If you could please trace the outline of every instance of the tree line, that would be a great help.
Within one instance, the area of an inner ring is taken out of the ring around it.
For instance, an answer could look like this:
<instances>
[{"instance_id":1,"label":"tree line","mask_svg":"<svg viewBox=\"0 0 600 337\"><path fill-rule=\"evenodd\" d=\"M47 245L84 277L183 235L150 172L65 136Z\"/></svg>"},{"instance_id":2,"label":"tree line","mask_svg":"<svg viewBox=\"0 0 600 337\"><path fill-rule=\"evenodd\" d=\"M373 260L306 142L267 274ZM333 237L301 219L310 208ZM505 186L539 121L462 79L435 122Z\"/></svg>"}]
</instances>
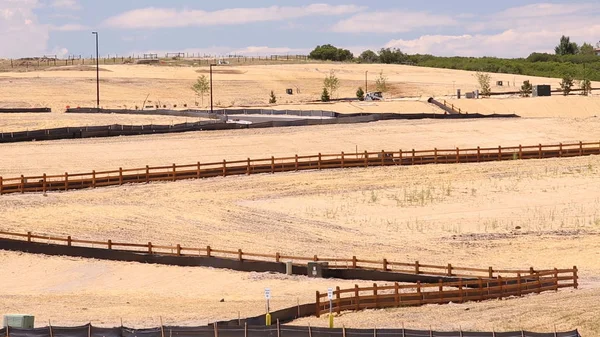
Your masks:
<instances>
[{"instance_id":1,"label":"tree line","mask_svg":"<svg viewBox=\"0 0 600 337\"><path fill-rule=\"evenodd\" d=\"M337 48L332 45L317 46L309 55L310 59L329 61L349 62L373 64L404 64L428 67L495 73L503 73L543 77L562 78L566 75L573 77L584 77L589 80L600 81L600 57L596 55L596 48L600 49L600 43L595 47L591 44L586 42L580 46L576 43L571 41L569 37L562 36L554 54L534 52L525 58L517 58L513 59L490 57L444 57L425 54L407 54L396 48L382 48L377 52L370 50L366 50L356 57L348 50Z\"/></svg>"}]
</instances>

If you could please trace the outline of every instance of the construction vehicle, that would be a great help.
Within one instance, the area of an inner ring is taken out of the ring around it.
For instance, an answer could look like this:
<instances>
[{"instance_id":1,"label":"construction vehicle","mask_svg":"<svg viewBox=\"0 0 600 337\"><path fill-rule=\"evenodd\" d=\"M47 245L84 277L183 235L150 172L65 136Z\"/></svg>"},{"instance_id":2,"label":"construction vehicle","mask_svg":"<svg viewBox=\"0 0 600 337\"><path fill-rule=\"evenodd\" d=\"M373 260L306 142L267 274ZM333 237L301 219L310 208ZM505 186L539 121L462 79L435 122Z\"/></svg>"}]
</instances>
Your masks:
<instances>
[{"instance_id":1,"label":"construction vehicle","mask_svg":"<svg viewBox=\"0 0 600 337\"><path fill-rule=\"evenodd\" d=\"M365 101L379 101L383 100L382 92L370 92L365 95Z\"/></svg>"}]
</instances>

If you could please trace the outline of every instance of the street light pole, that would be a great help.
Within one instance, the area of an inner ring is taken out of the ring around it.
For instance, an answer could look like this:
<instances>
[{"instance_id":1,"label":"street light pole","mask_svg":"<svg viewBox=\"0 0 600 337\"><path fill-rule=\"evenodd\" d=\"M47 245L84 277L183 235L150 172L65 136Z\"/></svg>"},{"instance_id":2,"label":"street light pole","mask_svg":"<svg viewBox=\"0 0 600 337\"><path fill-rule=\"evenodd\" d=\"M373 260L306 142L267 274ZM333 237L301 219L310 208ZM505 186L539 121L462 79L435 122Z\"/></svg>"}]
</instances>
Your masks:
<instances>
[{"instance_id":1,"label":"street light pole","mask_svg":"<svg viewBox=\"0 0 600 337\"><path fill-rule=\"evenodd\" d=\"M211 64L209 65L210 71L210 92L211 110L211 114L215 113L214 112L213 107L213 81L212 70L213 66L216 66L216 64Z\"/></svg>"},{"instance_id":2,"label":"street light pole","mask_svg":"<svg viewBox=\"0 0 600 337\"><path fill-rule=\"evenodd\" d=\"M99 75L99 49L98 36L98 32L92 32L93 35L95 35L96 41L96 72L97 96L97 109L100 109L100 94Z\"/></svg>"}]
</instances>

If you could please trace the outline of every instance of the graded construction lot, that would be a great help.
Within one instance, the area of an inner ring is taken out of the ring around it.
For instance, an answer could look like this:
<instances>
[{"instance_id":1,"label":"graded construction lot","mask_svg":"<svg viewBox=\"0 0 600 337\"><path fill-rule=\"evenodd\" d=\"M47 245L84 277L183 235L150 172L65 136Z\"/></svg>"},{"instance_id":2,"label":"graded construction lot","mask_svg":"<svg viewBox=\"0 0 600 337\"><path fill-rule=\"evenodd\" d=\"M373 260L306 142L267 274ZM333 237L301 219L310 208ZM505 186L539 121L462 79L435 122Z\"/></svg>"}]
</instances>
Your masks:
<instances>
[{"instance_id":1,"label":"graded construction lot","mask_svg":"<svg viewBox=\"0 0 600 337\"><path fill-rule=\"evenodd\" d=\"M430 166L367 168L244 176L135 185L60 193L0 196L0 222L2 231L43 233L85 239L206 247L259 253L375 259L482 268L579 268L581 289L508 300L343 314L335 322L350 327L399 327L447 330L540 330L545 331L579 329L583 336L600 335L600 327L592 318L600 309L600 199L599 186L600 156L573 158ZM518 113L523 119L389 121L364 124L238 130L161 135L4 144L0 148L0 176L59 174L168 165L324 153L442 149L548 144L598 140L599 119L595 117L600 97L570 97L489 99L474 101L446 99L467 112ZM262 290L270 286L274 293L274 309L314 300L314 292L337 286L367 285L371 282L308 279L278 275L246 274L200 268L178 268L29 255L1 252L0 261L11 277L0 279L0 306L14 312L29 312L56 325L92 323L115 325L156 326L161 315L167 324L204 324L209 321L261 314L264 304ZM455 86L474 91L477 85L473 73L402 66L312 64L304 65L238 67L216 71L215 100L223 107L242 105L265 106L270 90L277 90L281 109L332 110L342 112L437 112L425 98L450 95ZM152 104L194 106L193 82L206 68L131 66L106 66L102 73L103 101L107 108L139 105L149 93ZM82 71L0 73L0 104L7 106L93 106L95 97L93 73ZM338 97L351 97L364 82L364 71L374 76L383 68L392 85L391 96L423 96L413 100L371 103L305 104L319 96L323 77L334 68L342 81ZM68 117L57 112L29 119L13 116L2 128L37 128ZM123 122L127 117L138 124L163 116L90 116L90 121ZM492 77L496 80L553 84L554 80L500 74ZM326 319L307 318L293 323L326 326ZM85 115L68 116L77 122L87 120ZM294 88L294 96L283 95L285 88ZM163 117L170 121L182 123L181 118Z\"/></svg>"}]
</instances>

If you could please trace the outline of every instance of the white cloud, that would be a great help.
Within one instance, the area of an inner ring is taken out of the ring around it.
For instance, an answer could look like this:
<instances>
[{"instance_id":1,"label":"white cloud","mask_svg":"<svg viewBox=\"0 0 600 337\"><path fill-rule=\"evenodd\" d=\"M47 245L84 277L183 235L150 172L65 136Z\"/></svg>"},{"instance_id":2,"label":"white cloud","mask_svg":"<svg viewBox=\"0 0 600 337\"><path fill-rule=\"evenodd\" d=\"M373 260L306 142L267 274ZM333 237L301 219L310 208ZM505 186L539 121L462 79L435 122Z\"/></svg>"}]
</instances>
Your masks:
<instances>
[{"instance_id":1,"label":"white cloud","mask_svg":"<svg viewBox=\"0 0 600 337\"><path fill-rule=\"evenodd\" d=\"M600 23L597 19L600 15L600 3L568 4L554 4L541 3L512 8L484 17L471 19L462 21L461 26L463 33L455 35L425 35L412 39L393 39L385 47L399 48L408 53L417 53L447 56L486 56L509 57L526 57L533 52L547 52L552 53L562 35L570 36L572 41L596 43L600 37Z\"/></svg>"},{"instance_id":2,"label":"white cloud","mask_svg":"<svg viewBox=\"0 0 600 337\"><path fill-rule=\"evenodd\" d=\"M424 28L456 25L459 23L450 16L432 14L425 12L414 12L394 10L395 11L360 13L339 22L332 27L332 30L336 32L353 33L399 33L412 31L420 28Z\"/></svg>"},{"instance_id":3,"label":"white cloud","mask_svg":"<svg viewBox=\"0 0 600 337\"><path fill-rule=\"evenodd\" d=\"M69 32L74 31L78 31L89 30L90 28L84 25L78 24L63 24L65 25L57 26L50 26L49 28L53 31Z\"/></svg>"},{"instance_id":4,"label":"white cloud","mask_svg":"<svg viewBox=\"0 0 600 337\"><path fill-rule=\"evenodd\" d=\"M49 37L47 26L39 23L38 19L33 10L39 6L39 2L35 0L0 0L0 46L2 46L2 57L40 56L46 52L46 48Z\"/></svg>"},{"instance_id":5,"label":"white cloud","mask_svg":"<svg viewBox=\"0 0 600 337\"><path fill-rule=\"evenodd\" d=\"M279 21L311 16L334 16L355 13L365 8L353 5L346 5L334 6L326 4L312 4L307 6L295 7L287 7L275 6L263 8L238 8L226 9L210 12L199 10L179 10L172 8L156 8L152 7L128 11L103 21L105 26L120 28L153 28L199 26L232 25L271 21Z\"/></svg>"},{"instance_id":6,"label":"white cloud","mask_svg":"<svg viewBox=\"0 0 600 337\"><path fill-rule=\"evenodd\" d=\"M52 7L60 9L73 10L79 10L83 7L80 5L78 0L53 0L51 4Z\"/></svg>"},{"instance_id":7,"label":"white cloud","mask_svg":"<svg viewBox=\"0 0 600 337\"><path fill-rule=\"evenodd\" d=\"M256 46L250 46L248 47L231 51L230 54L253 56L260 55L260 56L281 55L287 55L285 54L294 55L304 55L309 53L309 49L297 49L285 47L278 47Z\"/></svg>"}]
</instances>

